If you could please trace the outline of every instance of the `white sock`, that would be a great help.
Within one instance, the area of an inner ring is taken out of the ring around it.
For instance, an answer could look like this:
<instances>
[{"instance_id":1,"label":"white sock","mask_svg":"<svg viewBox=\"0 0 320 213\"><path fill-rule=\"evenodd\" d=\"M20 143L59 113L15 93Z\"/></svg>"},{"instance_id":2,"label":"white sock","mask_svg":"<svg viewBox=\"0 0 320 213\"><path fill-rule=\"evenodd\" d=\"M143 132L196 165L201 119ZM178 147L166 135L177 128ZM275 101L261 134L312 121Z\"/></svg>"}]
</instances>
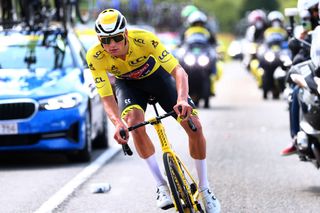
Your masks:
<instances>
[{"instance_id":1,"label":"white sock","mask_svg":"<svg viewBox=\"0 0 320 213\"><path fill-rule=\"evenodd\" d=\"M155 154L154 154L149 157L145 159L146 162L156 182L157 186L157 187L162 185L166 184L166 182L161 172L158 164L156 158Z\"/></svg>"},{"instance_id":2,"label":"white sock","mask_svg":"<svg viewBox=\"0 0 320 213\"><path fill-rule=\"evenodd\" d=\"M207 174L207 168L206 159L201 160L195 159L194 158L199 181L199 187L200 191L202 191L209 188L209 184Z\"/></svg>"}]
</instances>

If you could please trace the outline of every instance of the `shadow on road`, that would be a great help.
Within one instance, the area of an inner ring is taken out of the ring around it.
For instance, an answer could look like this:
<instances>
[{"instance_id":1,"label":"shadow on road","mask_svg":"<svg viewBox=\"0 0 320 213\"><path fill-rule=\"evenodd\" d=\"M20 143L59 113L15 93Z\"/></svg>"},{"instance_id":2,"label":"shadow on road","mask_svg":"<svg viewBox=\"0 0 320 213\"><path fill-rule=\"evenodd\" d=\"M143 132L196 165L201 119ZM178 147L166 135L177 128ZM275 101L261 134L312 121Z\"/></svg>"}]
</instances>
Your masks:
<instances>
[{"instance_id":1,"label":"shadow on road","mask_svg":"<svg viewBox=\"0 0 320 213\"><path fill-rule=\"evenodd\" d=\"M68 160L65 155L58 153L35 152L10 152L6 153L0 153L0 170L8 170L31 169L35 169L55 167L64 167L69 166L72 164ZM74 162L72 165L74 166Z\"/></svg>"}]
</instances>

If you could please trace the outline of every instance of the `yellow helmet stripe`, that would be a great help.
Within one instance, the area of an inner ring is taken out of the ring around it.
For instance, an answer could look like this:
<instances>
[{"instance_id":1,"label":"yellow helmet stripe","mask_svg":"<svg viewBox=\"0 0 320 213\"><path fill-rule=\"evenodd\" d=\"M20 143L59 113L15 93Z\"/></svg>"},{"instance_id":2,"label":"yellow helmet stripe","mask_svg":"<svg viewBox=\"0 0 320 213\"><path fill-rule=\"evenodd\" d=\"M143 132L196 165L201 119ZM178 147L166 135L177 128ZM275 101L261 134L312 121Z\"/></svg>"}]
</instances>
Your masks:
<instances>
[{"instance_id":1,"label":"yellow helmet stripe","mask_svg":"<svg viewBox=\"0 0 320 213\"><path fill-rule=\"evenodd\" d=\"M117 22L118 14L114 13L112 14L108 13L110 14L105 15L100 19L100 23L103 24L110 24L115 23Z\"/></svg>"}]
</instances>

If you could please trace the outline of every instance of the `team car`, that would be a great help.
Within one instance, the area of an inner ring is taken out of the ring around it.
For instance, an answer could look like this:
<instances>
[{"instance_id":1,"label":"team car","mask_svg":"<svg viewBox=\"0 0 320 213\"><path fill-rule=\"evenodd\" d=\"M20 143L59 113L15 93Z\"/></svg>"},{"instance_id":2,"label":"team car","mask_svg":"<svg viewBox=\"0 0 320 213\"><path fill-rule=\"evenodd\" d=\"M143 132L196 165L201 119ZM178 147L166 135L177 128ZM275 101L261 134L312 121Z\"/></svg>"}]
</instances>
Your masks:
<instances>
[{"instance_id":1,"label":"team car","mask_svg":"<svg viewBox=\"0 0 320 213\"><path fill-rule=\"evenodd\" d=\"M28 32L9 30L0 32L0 152L15 151L57 151L65 153L71 161L90 161L92 149L96 147L103 148L108 148L108 137L107 118L91 74L85 59L86 51L76 34L70 29L67 34L58 28L53 28L44 32Z\"/></svg>"}]
</instances>

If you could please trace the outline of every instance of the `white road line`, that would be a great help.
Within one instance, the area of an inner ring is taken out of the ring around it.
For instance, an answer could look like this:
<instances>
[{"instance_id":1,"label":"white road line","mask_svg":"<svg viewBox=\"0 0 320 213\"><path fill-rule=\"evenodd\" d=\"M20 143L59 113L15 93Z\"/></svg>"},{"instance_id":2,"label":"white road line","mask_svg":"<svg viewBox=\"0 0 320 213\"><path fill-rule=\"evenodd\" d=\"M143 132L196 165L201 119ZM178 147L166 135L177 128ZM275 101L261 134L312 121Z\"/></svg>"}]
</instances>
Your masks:
<instances>
[{"instance_id":1,"label":"white road line","mask_svg":"<svg viewBox=\"0 0 320 213\"><path fill-rule=\"evenodd\" d=\"M76 189L87 180L99 169L109 160L121 150L121 146L118 146L114 147L110 147L98 158L88 166L84 169L76 176L51 197L38 208L34 213L46 213L53 212L54 209L58 208L59 205L63 203L63 201L67 199L75 190Z\"/></svg>"}]
</instances>

